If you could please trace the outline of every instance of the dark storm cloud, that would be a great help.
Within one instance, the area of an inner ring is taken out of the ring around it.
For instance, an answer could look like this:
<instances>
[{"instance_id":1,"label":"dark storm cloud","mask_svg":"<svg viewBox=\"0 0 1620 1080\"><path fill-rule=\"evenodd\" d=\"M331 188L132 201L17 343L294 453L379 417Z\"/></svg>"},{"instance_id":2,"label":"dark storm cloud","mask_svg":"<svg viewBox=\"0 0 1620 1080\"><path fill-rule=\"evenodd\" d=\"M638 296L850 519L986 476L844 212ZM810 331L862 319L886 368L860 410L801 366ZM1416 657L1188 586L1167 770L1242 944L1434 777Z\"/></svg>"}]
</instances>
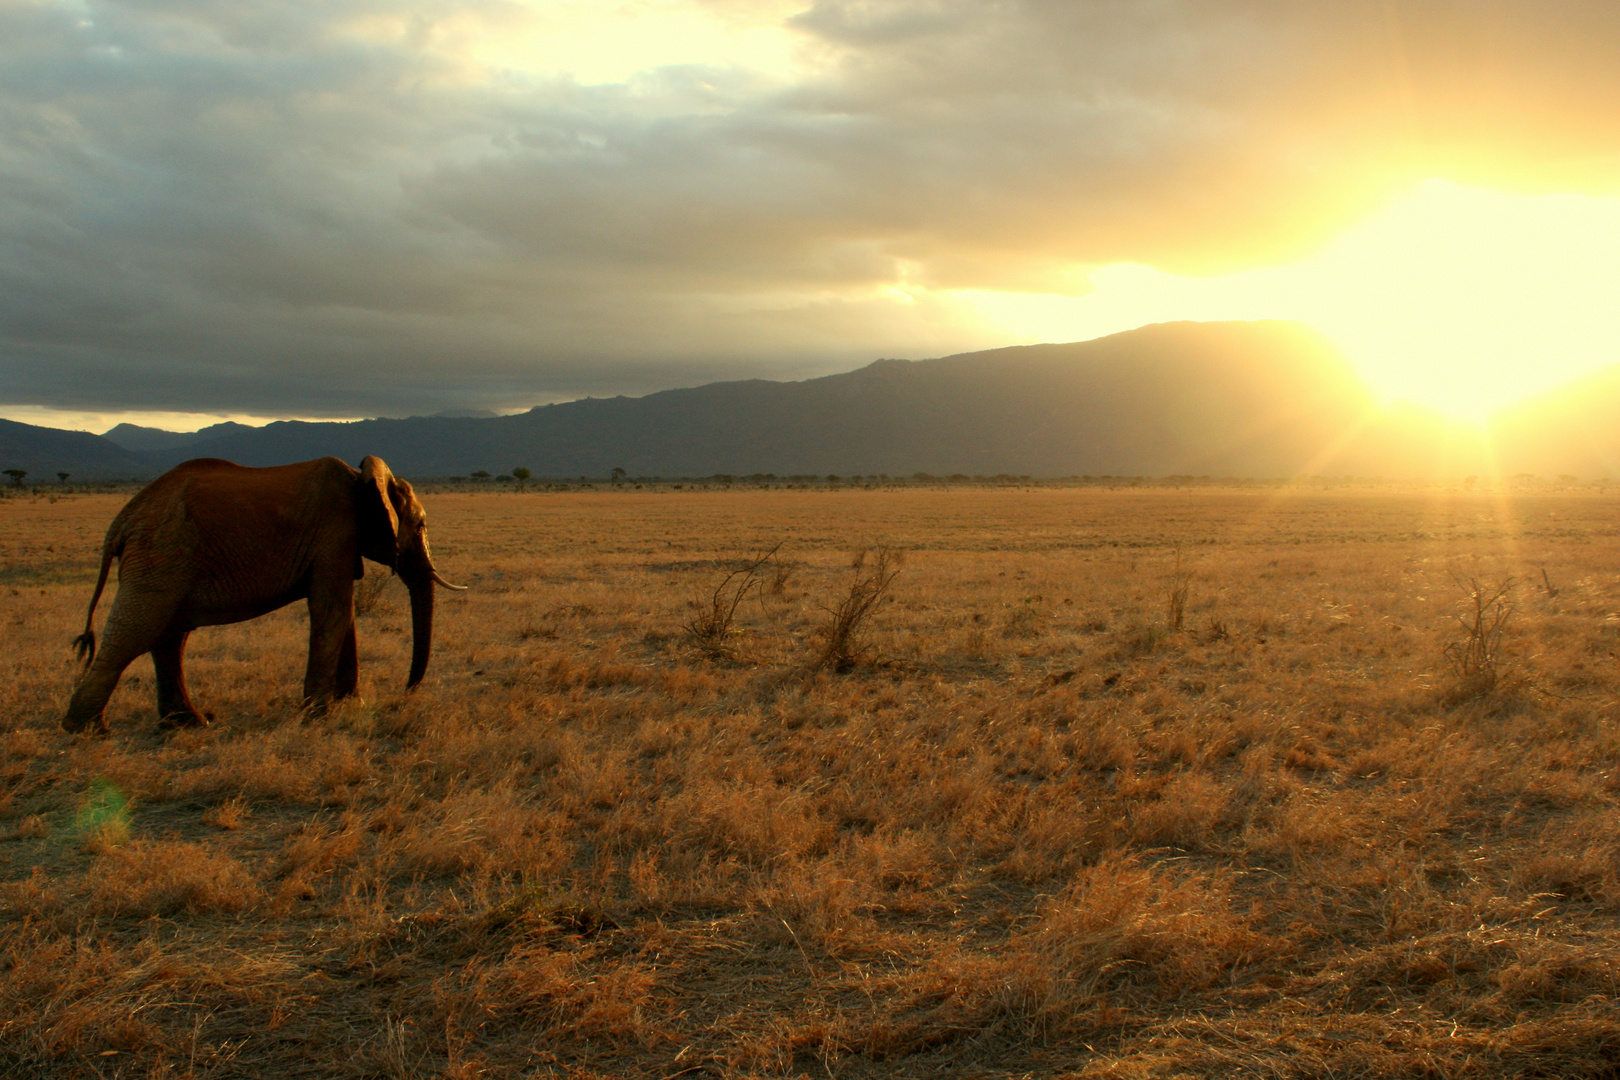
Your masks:
<instances>
[{"instance_id":1,"label":"dark storm cloud","mask_svg":"<svg viewBox=\"0 0 1620 1080\"><path fill-rule=\"evenodd\" d=\"M609 86L516 76L469 79L458 57L431 45L438 20L510 14L500 5L93 3L0 5L0 364L9 401L69 407L350 415L509 405L755 374L794 376L886 355L926 355L993 343L931 288L1062 289L1069 266L1128 260L1205 270L1294 255L1392 191L1427 174L1528 187L1609 190L1615 180L1619 74L1607 52L1620 23L1611 4L1283 2L818 2L791 16L816 72L790 84L738 68L667 66ZM396 36L353 33L367 18L417 27Z\"/></svg>"}]
</instances>

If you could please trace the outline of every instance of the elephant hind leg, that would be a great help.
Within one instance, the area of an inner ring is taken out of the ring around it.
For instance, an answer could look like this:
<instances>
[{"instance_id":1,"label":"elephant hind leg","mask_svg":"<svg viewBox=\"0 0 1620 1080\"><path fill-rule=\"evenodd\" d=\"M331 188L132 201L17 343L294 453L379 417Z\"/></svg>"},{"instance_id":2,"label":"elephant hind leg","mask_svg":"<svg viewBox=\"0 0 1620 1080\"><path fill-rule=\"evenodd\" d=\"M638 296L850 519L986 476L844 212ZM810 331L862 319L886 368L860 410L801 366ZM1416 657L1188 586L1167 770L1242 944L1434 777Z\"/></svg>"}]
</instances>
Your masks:
<instances>
[{"instance_id":1,"label":"elephant hind leg","mask_svg":"<svg viewBox=\"0 0 1620 1080\"><path fill-rule=\"evenodd\" d=\"M168 591L122 584L103 629L100 647L75 687L61 726L69 732L79 732L93 723L100 732L107 731L104 710L124 670L135 658L154 649L168 634L178 603L173 590Z\"/></svg>"},{"instance_id":2,"label":"elephant hind leg","mask_svg":"<svg viewBox=\"0 0 1620 1080\"><path fill-rule=\"evenodd\" d=\"M104 710L125 668L137 657L148 649L146 643L120 639L108 634L91 664L83 674L73 692L62 726L67 732L76 733L93 724L98 732L105 733L107 729Z\"/></svg>"},{"instance_id":3,"label":"elephant hind leg","mask_svg":"<svg viewBox=\"0 0 1620 1080\"><path fill-rule=\"evenodd\" d=\"M208 722L195 708L190 700L183 673L183 654L189 631L171 631L163 635L151 650L156 675L158 707L161 727L204 727Z\"/></svg>"}]
</instances>

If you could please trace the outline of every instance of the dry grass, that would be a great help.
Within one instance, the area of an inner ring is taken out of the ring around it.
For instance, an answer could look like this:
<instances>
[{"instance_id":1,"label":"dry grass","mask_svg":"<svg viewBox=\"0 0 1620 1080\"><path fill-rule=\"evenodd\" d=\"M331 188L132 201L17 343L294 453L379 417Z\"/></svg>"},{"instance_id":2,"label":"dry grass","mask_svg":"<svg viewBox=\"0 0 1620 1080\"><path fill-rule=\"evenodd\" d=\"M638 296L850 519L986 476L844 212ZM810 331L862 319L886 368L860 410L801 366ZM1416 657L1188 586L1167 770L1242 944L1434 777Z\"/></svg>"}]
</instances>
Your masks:
<instances>
[{"instance_id":1,"label":"dry grass","mask_svg":"<svg viewBox=\"0 0 1620 1080\"><path fill-rule=\"evenodd\" d=\"M158 731L148 661L136 662L109 706L110 738L68 738L56 725L75 671L70 654L115 496L0 501L1 615L10 644L0 709L0 1076L72 1077L1275 1076L1613 1077L1620 1066L1620 557L1611 498L1581 491L1500 498L1431 491L633 491L428 495L440 565L475 589L441 599L436 657L420 691L403 695L410 625L404 593L379 574L359 621L363 698L304 722L298 711L305 619L298 609L192 636L192 692L218 719L205 731ZM783 546L747 589L715 591L717 558ZM882 664L823 664L837 611L862 601L843 655ZM724 603L724 651L693 650L691 627ZM878 552L849 567L874 536L908 557L903 575ZM1501 591L1509 578L1548 587Z\"/></svg>"}]
</instances>

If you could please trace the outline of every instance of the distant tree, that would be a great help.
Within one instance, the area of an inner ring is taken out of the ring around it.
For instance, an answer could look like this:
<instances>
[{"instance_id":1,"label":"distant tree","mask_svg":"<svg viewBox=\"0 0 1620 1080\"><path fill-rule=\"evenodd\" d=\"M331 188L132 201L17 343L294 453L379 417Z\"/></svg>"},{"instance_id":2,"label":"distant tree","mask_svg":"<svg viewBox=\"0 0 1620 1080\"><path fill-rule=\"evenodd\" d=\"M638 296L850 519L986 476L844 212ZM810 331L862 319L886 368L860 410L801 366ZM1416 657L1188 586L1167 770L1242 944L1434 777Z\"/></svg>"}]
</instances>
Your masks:
<instances>
[{"instance_id":1,"label":"distant tree","mask_svg":"<svg viewBox=\"0 0 1620 1080\"><path fill-rule=\"evenodd\" d=\"M472 479L476 481L486 481L490 479L491 475L487 470L478 470L470 474Z\"/></svg>"},{"instance_id":2,"label":"distant tree","mask_svg":"<svg viewBox=\"0 0 1620 1080\"><path fill-rule=\"evenodd\" d=\"M60 483L65 485L71 474L68 472L62 472L60 470L57 474Z\"/></svg>"},{"instance_id":3,"label":"distant tree","mask_svg":"<svg viewBox=\"0 0 1620 1080\"><path fill-rule=\"evenodd\" d=\"M27 470L17 469L16 468L3 470L4 474L11 478L12 485L19 488L24 486L23 481L27 474Z\"/></svg>"},{"instance_id":4,"label":"distant tree","mask_svg":"<svg viewBox=\"0 0 1620 1080\"><path fill-rule=\"evenodd\" d=\"M528 467L519 466L512 469L511 476L521 483L525 483L531 478L532 474Z\"/></svg>"},{"instance_id":5,"label":"distant tree","mask_svg":"<svg viewBox=\"0 0 1620 1080\"><path fill-rule=\"evenodd\" d=\"M619 484L627 477L627 473L625 469L621 467L614 467L610 473L611 482L615 485Z\"/></svg>"}]
</instances>

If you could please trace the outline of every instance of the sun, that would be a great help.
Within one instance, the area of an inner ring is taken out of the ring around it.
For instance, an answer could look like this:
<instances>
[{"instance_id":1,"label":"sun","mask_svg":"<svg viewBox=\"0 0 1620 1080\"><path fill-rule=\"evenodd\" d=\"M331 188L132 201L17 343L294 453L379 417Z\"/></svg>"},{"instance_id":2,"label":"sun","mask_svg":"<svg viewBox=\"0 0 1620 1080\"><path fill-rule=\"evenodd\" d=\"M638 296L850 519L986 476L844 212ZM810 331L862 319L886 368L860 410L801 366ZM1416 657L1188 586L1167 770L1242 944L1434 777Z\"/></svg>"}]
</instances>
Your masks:
<instances>
[{"instance_id":1,"label":"sun","mask_svg":"<svg viewBox=\"0 0 1620 1080\"><path fill-rule=\"evenodd\" d=\"M1301 280L1301 315L1339 342L1373 383L1392 396L1414 400L1460 415L1480 416L1620 359L1620 200L1569 195L1519 196L1430 181L1364 223L1294 271Z\"/></svg>"},{"instance_id":2,"label":"sun","mask_svg":"<svg viewBox=\"0 0 1620 1080\"><path fill-rule=\"evenodd\" d=\"M1390 203L1302 262L1204 278L1182 277L1135 265L1106 266L1089 273L1096 290L1083 298L979 292L966 297L987 317L1017 332L1050 340L1078 340L1158 321L1277 318L1307 321L1336 341L1383 397L1426 405L1459 417L1478 418L1620 359L1620 199L1572 195L1519 195L1430 180Z\"/></svg>"}]
</instances>

